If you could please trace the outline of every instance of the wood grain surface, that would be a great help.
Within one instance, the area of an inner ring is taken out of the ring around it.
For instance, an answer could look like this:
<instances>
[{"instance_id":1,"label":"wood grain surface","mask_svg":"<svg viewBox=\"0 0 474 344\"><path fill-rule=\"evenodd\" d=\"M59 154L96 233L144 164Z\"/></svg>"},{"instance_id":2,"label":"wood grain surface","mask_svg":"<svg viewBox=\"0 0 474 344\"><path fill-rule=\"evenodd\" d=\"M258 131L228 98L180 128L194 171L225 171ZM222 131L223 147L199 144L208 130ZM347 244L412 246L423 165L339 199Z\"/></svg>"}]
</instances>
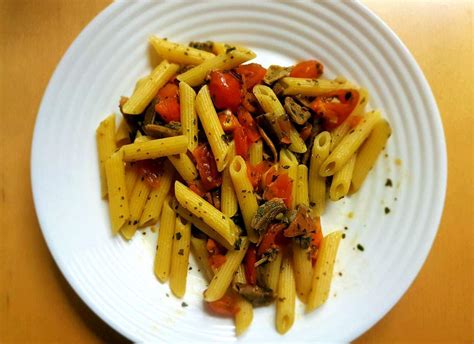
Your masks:
<instances>
[{"instance_id":1,"label":"wood grain surface","mask_svg":"<svg viewBox=\"0 0 474 344\"><path fill-rule=\"evenodd\" d=\"M30 184L30 157L32 133L37 112L44 91L55 67L68 47L91 19L110 3L104 0L70 1L44 0L0 0L0 226L2 233L0 240L0 343L45 342L76 342L80 343L123 342L127 341L101 321L79 298L64 279L53 261L41 234L34 209ZM426 263L414 283L398 304L374 327L358 339L358 343L369 343L409 341L416 342L470 342L474 340L473 325L473 202L473 85L473 5L471 1L387 1L365 0L365 4L388 23L413 53L431 85L440 109L447 139L449 168L446 206L438 235Z\"/></svg>"}]
</instances>

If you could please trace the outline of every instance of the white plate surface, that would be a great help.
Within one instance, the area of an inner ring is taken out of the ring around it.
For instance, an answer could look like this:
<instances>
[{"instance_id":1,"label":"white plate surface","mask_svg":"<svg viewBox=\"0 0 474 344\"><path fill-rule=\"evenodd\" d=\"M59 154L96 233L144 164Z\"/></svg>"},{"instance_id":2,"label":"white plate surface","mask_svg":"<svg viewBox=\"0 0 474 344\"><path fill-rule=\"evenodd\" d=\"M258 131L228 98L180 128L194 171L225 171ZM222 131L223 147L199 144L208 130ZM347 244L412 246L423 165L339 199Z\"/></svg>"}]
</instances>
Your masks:
<instances>
[{"instance_id":1,"label":"white plate surface","mask_svg":"<svg viewBox=\"0 0 474 344\"><path fill-rule=\"evenodd\" d=\"M169 296L168 284L162 285L155 278L152 271L156 234L139 232L130 243L111 235L106 203L100 199L95 130L99 122L111 112L117 112L118 96L130 94L137 79L152 68L153 55L147 43L147 37L152 33L177 41L208 40L238 42L250 46L258 53L257 62L264 64L289 64L302 59L317 58L325 64L327 76L342 75L369 89L371 108L381 108L393 127L393 134L386 148L386 156L381 157L366 183L357 195L330 205L323 219L323 229L327 232L348 227L340 249L331 295L326 305L309 315L304 315L301 305L297 306L297 319L291 331L285 336L278 335L274 328L274 307L257 309L251 329L240 339L251 342L326 341L349 341L360 335L380 319L403 295L421 268L435 237L443 207L446 182L446 156L444 136L438 110L429 86L412 56L391 30L364 6L354 2L293 3L221 1L215 2L114 3L91 22L70 47L54 73L43 99L35 128L32 152L32 183L37 214L48 246L61 270L80 297L102 318L115 329L132 340L154 342L212 341L227 342L235 341L233 321L205 314L202 305L203 279L195 269L191 270L184 300L189 306L183 309L181 301ZM365 247L364 253L354 248L359 242ZM384 186L388 177L394 182L392 187Z\"/></svg>"}]
</instances>

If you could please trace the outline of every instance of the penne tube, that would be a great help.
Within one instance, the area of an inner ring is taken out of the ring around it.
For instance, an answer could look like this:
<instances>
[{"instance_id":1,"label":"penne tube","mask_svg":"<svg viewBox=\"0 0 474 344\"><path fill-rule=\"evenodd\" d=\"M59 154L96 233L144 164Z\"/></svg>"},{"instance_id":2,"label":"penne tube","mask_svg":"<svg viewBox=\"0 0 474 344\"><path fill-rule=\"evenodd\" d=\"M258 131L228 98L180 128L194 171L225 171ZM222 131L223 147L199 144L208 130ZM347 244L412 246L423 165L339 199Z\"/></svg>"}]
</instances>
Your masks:
<instances>
[{"instance_id":1,"label":"penne tube","mask_svg":"<svg viewBox=\"0 0 474 344\"><path fill-rule=\"evenodd\" d=\"M297 176L296 185L292 188L296 189L294 204L298 207L299 205L303 205L307 207L309 206L308 185L308 169L306 165L301 164L297 166Z\"/></svg>"},{"instance_id":2,"label":"penne tube","mask_svg":"<svg viewBox=\"0 0 474 344\"><path fill-rule=\"evenodd\" d=\"M239 51L244 52L251 52L251 50L241 45L238 45L231 43L213 42L212 51L215 55L219 55L224 54L229 50L234 48Z\"/></svg>"},{"instance_id":3,"label":"penne tube","mask_svg":"<svg viewBox=\"0 0 474 344\"><path fill-rule=\"evenodd\" d=\"M150 159L155 159L157 158L186 152L188 143L187 136L181 135L172 137L150 140L143 142L136 142L126 145L121 148L124 154L124 161L136 161Z\"/></svg>"},{"instance_id":4,"label":"penne tube","mask_svg":"<svg viewBox=\"0 0 474 344\"><path fill-rule=\"evenodd\" d=\"M234 317L236 331L236 335L239 336L247 330L251 323L253 319L253 307L251 303L241 296L238 296L237 307L239 310ZM243 266L244 265L240 264L236 273L234 277L234 283L247 283L245 275L245 271Z\"/></svg>"},{"instance_id":5,"label":"penne tube","mask_svg":"<svg viewBox=\"0 0 474 344\"><path fill-rule=\"evenodd\" d=\"M208 302L216 301L223 297L232 282L234 275L242 261L248 248L249 242L246 237L241 237L240 246L238 250L229 250L226 255L226 259L224 264L222 265L214 276L204 294L204 300Z\"/></svg>"},{"instance_id":6,"label":"penne tube","mask_svg":"<svg viewBox=\"0 0 474 344\"><path fill-rule=\"evenodd\" d=\"M279 278L280 270L281 265L283 256L281 250L279 250L279 251L271 262L268 263L263 267L264 271L264 279L266 286L275 292L277 292Z\"/></svg>"},{"instance_id":7,"label":"penne tube","mask_svg":"<svg viewBox=\"0 0 474 344\"><path fill-rule=\"evenodd\" d=\"M174 232L171 259L170 273L169 278L170 288L172 292L176 297L181 298L184 296L186 290L186 286L188 270L188 265L190 248L191 228L191 224L185 220L181 219L179 216L175 218L175 230Z\"/></svg>"},{"instance_id":8,"label":"penne tube","mask_svg":"<svg viewBox=\"0 0 474 344\"><path fill-rule=\"evenodd\" d=\"M180 109L182 129L183 135L187 136L188 142L188 150L192 153L198 144L198 121L196 112L195 105L196 92L189 85L184 82L179 82L179 89Z\"/></svg>"},{"instance_id":9,"label":"penne tube","mask_svg":"<svg viewBox=\"0 0 474 344\"><path fill-rule=\"evenodd\" d=\"M107 160L115 151L117 147L115 140L115 116L116 115L112 114L102 121L96 131L96 138L98 150L99 162L99 166L101 186L101 194L102 198L106 198L107 194L107 180L105 170L105 164Z\"/></svg>"},{"instance_id":10,"label":"penne tube","mask_svg":"<svg viewBox=\"0 0 474 344\"><path fill-rule=\"evenodd\" d=\"M183 153L175 155L169 155L168 158L171 163L174 167L180 176L187 182L192 182L198 178L198 172L193 162L186 153Z\"/></svg>"},{"instance_id":11,"label":"penne tube","mask_svg":"<svg viewBox=\"0 0 474 344\"><path fill-rule=\"evenodd\" d=\"M251 164L255 166L256 165L263 161L263 144L262 140L258 140L258 141L250 145L249 154L249 160Z\"/></svg>"},{"instance_id":12,"label":"penne tube","mask_svg":"<svg viewBox=\"0 0 474 344\"><path fill-rule=\"evenodd\" d=\"M361 122L347 134L331 153L321 166L319 172L321 176L328 176L333 175L343 167L351 157L358 149L369 135L373 128L380 118L380 111L373 111L366 114Z\"/></svg>"},{"instance_id":13,"label":"penne tube","mask_svg":"<svg viewBox=\"0 0 474 344\"><path fill-rule=\"evenodd\" d=\"M336 201L344 197L348 194L351 183L354 168L356 161L356 154L354 154L349 160L343 167L343 168L334 174L331 184L329 192L330 199L333 201Z\"/></svg>"},{"instance_id":14,"label":"penne tube","mask_svg":"<svg viewBox=\"0 0 474 344\"><path fill-rule=\"evenodd\" d=\"M134 186L136 181L138 178L138 173L136 169L132 166L129 163L125 168L125 180L127 196L130 197L133 191Z\"/></svg>"},{"instance_id":15,"label":"penne tube","mask_svg":"<svg viewBox=\"0 0 474 344\"><path fill-rule=\"evenodd\" d=\"M160 56L164 59L170 62L185 65L198 65L208 59L215 57L215 55L211 53L201 50L193 48L180 44L168 41L167 39L162 39L156 36L151 36L148 40L153 47Z\"/></svg>"},{"instance_id":16,"label":"penne tube","mask_svg":"<svg viewBox=\"0 0 474 344\"><path fill-rule=\"evenodd\" d=\"M281 149L280 152L279 161L280 167L280 171L288 174L288 175L292 181L292 188L291 207L292 209L296 208L296 195L297 189L298 167L298 161L295 155L290 151L286 149Z\"/></svg>"},{"instance_id":17,"label":"penne tube","mask_svg":"<svg viewBox=\"0 0 474 344\"><path fill-rule=\"evenodd\" d=\"M276 308L276 328L279 333L282 334L286 333L293 325L295 317L295 303L296 299L295 282L293 268L288 258L284 258L281 266L279 278Z\"/></svg>"},{"instance_id":18,"label":"penne tube","mask_svg":"<svg viewBox=\"0 0 474 344\"><path fill-rule=\"evenodd\" d=\"M124 238L128 240L132 238L136 231L144 208L147 201L148 196L150 192L150 188L146 181L139 177L136 182L133 189L132 193L130 197L130 202L129 206L130 210L130 217L127 223L121 228L121 232Z\"/></svg>"},{"instance_id":19,"label":"penne tube","mask_svg":"<svg viewBox=\"0 0 474 344\"><path fill-rule=\"evenodd\" d=\"M292 258L295 278L296 288L298 296L303 303L306 303L310 288L311 284L312 272L312 261L310 251L301 247L299 243L293 241L292 246Z\"/></svg>"},{"instance_id":20,"label":"penne tube","mask_svg":"<svg viewBox=\"0 0 474 344\"><path fill-rule=\"evenodd\" d=\"M283 95L293 95L314 96L318 96L326 94L335 91L343 89L349 89L354 86L347 82L342 83L334 80L316 79L299 78L291 77L285 77L280 80L280 84L283 86Z\"/></svg>"},{"instance_id":21,"label":"penne tube","mask_svg":"<svg viewBox=\"0 0 474 344\"><path fill-rule=\"evenodd\" d=\"M319 134L315 137L310 159L309 178L309 183L308 187L310 204L312 208L314 216L320 216L324 213L326 198L326 177L320 176L319 172L321 164L328 158L331 141L331 136L329 132L325 131Z\"/></svg>"},{"instance_id":22,"label":"penne tube","mask_svg":"<svg viewBox=\"0 0 474 344\"><path fill-rule=\"evenodd\" d=\"M122 108L123 113L132 115L137 114L141 114L145 109L159 90L162 87L176 74L179 69L179 65L170 63L165 60L160 63L133 93L129 99L125 103Z\"/></svg>"},{"instance_id":23,"label":"penne tube","mask_svg":"<svg viewBox=\"0 0 474 344\"><path fill-rule=\"evenodd\" d=\"M310 312L312 311L324 303L327 299L329 294L335 261L339 245L342 235L342 231L336 231L324 237L320 246L316 263L313 269L313 273L311 286L306 307L306 312Z\"/></svg>"},{"instance_id":24,"label":"penne tube","mask_svg":"<svg viewBox=\"0 0 474 344\"><path fill-rule=\"evenodd\" d=\"M208 252L206 246L206 240L198 238L191 236L191 251L193 255L197 261L199 268L203 273L204 277L206 278L207 282L211 282L214 273L209 263L208 258Z\"/></svg>"},{"instance_id":25,"label":"penne tube","mask_svg":"<svg viewBox=\"0 0 474 344\"><path fill-rule=\"evenodd\" d=\"M175 231L176 215L171 205L172 201L172 197L168 195L163 204L162 214L161 219L158 236L157 247L154 263L154 272L156 276L162 283L167 281L169 277L171 257L172 257L173 236Z\"/></svg>"},{"instance_id":26,"label":"penne tube","mask_svg":"<svg viewBox=\"0 0 474 344\"><path fill-rule=\"evenodd\" d=\"M224 214L230 217L234 216L237 212L238 208L238 203L230 173L229 166L224 169L222 176L221 195L221 209Z\"/></svg>"},{"instance_id":27,"label":"penne tube","mask_svg":"<svg viewBox=\"0 0 474 344\"><path fill-rule=\"evenodd\" d=\"M128 125L124 118L122 118L120 122L119 126L115 134L115 142L117 147L120 147L126 144L127 144L131 143L130 138L130 130Z\"/></svg>"}]
</instances>

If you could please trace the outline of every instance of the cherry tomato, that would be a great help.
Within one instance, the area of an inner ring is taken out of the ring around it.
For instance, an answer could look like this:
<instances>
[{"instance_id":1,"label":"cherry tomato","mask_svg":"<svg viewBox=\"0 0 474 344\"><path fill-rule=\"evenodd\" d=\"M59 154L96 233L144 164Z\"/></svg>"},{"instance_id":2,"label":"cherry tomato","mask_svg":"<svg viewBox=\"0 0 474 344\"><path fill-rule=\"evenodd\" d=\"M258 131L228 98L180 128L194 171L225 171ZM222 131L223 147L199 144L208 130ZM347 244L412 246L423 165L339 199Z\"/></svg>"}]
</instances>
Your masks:
<instances>
[{"instance_id":1,"label":"cherry tomato","mask_svg":"<svg viewBox=\"0 0 474 344\"><path fill-rule=\"evenodd\" d=\"M236 116L234 116L230 110L226 110L224 111L219 113L218 116L220 122L223 129L225 133L231 132L238 128L240 124Z\"/></svg>"},{"instance_id":2,"label":"cherry tomato","mask_svg":"<svg viewBox=\"0 0 474 344\"><path fill-rule=\"evenodd\" d=\"M203 188L207 191L214 189L222 184L222 175L218 172L214 156L206 144L201 144L193 151L193 155L196 161L197 167L201 180Z\"/></svg>"},{"instance_id":3,"label":"cherry tomato","mask_svg":"<svg viewBox=\"0 0 474 344\"><path fill-rule=\"evenodd\" d=\"M163 120L167 122L174 121L180 121L180 106L178 97L179 93L178 86L173 83L169 83L162 87L159 91L157 95L157 102L155 106L155 111L161 116Z\"/></svg>"},{"instance_id":4,"label":"cherry tomato","mask_svg":"<svg viewBox=\"0 0 474 344\"><path fill-rule=\"evenodd\" d=\"M226 255L216 254L208 257L209 263L214 270L216 270L220 268L226 261Z\"/></svg>"},{"instance_id":5,"label":"cherry tomato","mask_svg":"<svg viewBox=\"0 0 474 344\"><path fill-rule=\"evenodd\" d=\"M246 132L247 137L249 145L255 142L259 139L260 139L260 135L257 128L257 125L254 119L248 111L243 108L239 108L237 116L240 124L247 129Z\"/></svg>"},{"instance_id":6,"label":"cherry tomato","mask_svg":"<svg viewBox=\"0 0 474 344\"><path fill-rule=\"evenodd\" d=\"M241 65L234 70L242 77L242 78L245 89L249 90L253 88L255 85L260 83L263 79L266 73L266 69L259 64L253 63L245 65Z\"/></svg>"},{"instance_id":7,"label":"cherry tomato","mask_svg":"<svg viewBox=\"0 0 474 344\"><path fill-rule=\"evenodd\" d=\"M256 248L254 244L251 244L248 249L245 256L244 260L245 266L245 272L246 280L248 284L254 285L256 284L257 276L255 265L256 261Z\"/></svg>"},{"instance_id":8,"label":"cherry tomato","mask_svg":"<svg viewBox=\"0 0 474 344\"><path fill-rule=\"evenodd\" d=\"M160 179L163 173L163 161L160 159L150 159L148 160L142 160L135 163L136 170L140 178L144 178L144 180L150 187L154 188L158 188L160 184Z\"/></svg>"},{"instance_id":9,"label":"cherry tomato","mask_svg":"<svg viewBox=\"0 0 474 344\"><path fill-rule=\"evenodd\" d=\"M266 232L263 236L257 251L257 255L260 259L264 253L268 250L272 248L278 248L281 246L277 244L277 239L278 235L282 232L286 225L281 223L276 223L278 224L271 224Z\"/></svg>"},{"instance_id":10,"label":"cherry tomato","mask_svg":"<svg viewBox=\"0 0 474 344\"><path fill-rule=\"evenodd\" d=\"M290 77L309 78L317 78L323 74L324 67L321 63L315 60L309 60L301 62L294 66L290 74Z\"/></svg>"},{"instance_id":11,"label":"cherry tomato","mask_svg":"<svg viewBox=\"0 0 474 344\"><path fill-rule=\"evenodd\" d=\"M256 189L257 189L261 181L263 175L271 168L273 164L271 162L267 161L263 161L254 166L249 163L251 162L247 162L247 174L250 181L255 190Z\"/></svg>"},{"instance_id":12,"label":"cherry tomato","mask_svg":"<svg viewBox=\"0 0 474 344\"><path fill-rule=\"evenodd\" d=\"M211 302L206 303L208 308L212 313L224 316L233 316L238 313L240 309L237 304L238 299L236 293L226 293L221 299Z\"/></svg>"},{"instance_id":13,"label":"cherry tomato","mask_svg":"<svg viewBox=\"0 0 474 344\"><path fill-rule=\"evenodd\" d=\"M249 148L249 144L247 139L246 128L244 127L238 127L234 132L234 139L236 151L236 154L242 156L245 160L248 156Z\"/></svg>"},{"instance_id":14,"label":"cherry tomato","mask_svg":"<svg viewBox=\"0 0 474 344\"><path fill-rule=\"evenodd\" d=\"M239 81L230 72L216 71L212 71L210 74L209 90L215 106L219 109L230 109L234 111L238 108L241 103L241 86Z\"/></svg>"},{"instance_id":15,"label":"cherry tomato","mask_svg":"<svg viewBox=\"0 0 474 344\"><path fill-rule=\"evenodd\" d=\"M275 180L266 187L264 191L263 198L266 200L270 200L273 198L282 198L288 208L292 207L291 206L292 200L292 192L293 182L289 176L285 173L278 175Z\"/></svg>"},{"instance_id":16,"label":"cherry tomato","mask_svg":"<svg viewBox=\"0 0 474 344\"><path fill-rule=\"evenodd\" d=\"M332 130L339 126L351 113L354 109L358 102L359 94L356 90L341 90L329 93L323 96L316 97L314 101L309 105L315 113L324 120L324 128L327 130Z\"/></svg>"}]
</instances>

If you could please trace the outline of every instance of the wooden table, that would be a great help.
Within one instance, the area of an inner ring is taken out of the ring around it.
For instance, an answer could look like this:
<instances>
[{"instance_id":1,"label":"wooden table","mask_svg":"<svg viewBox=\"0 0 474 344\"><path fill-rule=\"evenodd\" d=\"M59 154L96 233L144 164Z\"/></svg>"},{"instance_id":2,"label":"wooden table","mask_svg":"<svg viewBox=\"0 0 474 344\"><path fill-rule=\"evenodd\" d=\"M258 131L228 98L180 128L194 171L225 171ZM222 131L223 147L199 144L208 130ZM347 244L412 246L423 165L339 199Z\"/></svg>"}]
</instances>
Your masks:
<instances>
[{"instance_id":1,"label":"wooden table","mask_svg":"<svg viewBox=\"0 0 474 344\"><path fill-rule=\"evenodd\" d=\"M3 0L0 4L0 141L0 219L2 234L0 240L0 342L120 342L125 340L105 324L80 300L62 276L51 257L40 231L33 206L29 170L31 139L36 115L43 92L55 67L68 47L79 33L96 14L108 5L109 1ZM428 78L440 107L448 143L449 175L446 206L438 235L427 261L413 285L397 305L376 325L360 338L358 342L405 341L473 341L473 242L472 238L474 193L473 180L473 52L472 2L466 1L387 1L365 0L366 4L390 25L410 49Z\"/></svg>"}]
</instances>

